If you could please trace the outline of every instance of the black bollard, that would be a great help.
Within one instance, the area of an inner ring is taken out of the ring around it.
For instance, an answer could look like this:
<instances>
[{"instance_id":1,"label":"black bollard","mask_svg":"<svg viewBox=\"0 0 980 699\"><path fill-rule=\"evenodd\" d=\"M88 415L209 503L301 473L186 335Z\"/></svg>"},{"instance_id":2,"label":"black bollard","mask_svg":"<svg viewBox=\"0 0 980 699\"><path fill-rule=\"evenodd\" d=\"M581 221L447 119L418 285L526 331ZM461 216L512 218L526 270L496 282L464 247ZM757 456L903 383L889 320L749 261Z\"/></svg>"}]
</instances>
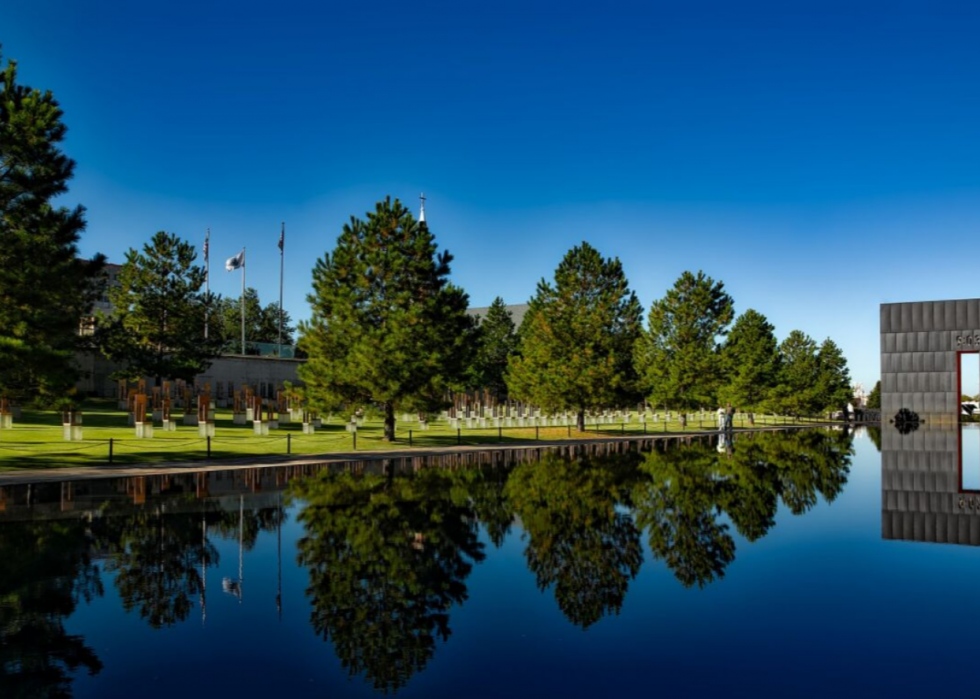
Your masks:
<instances>
[{"instance_id":1,"label":"black bollard","mask_svg":"<svg viewBox=\"0 0 980 699\"><path fill-rule=\"evenodd\" d=\"M114 443L113 438L109 438L109 446L108 463L111 464L113 463L113 449Z\"/></svg>"},{"instance_id":2,"label":"black bollard","mask_svg":"<svg viewBox=\"0 0 980 699\"><path fill-rule=\"evenodd\" d=\"M287 455L291 454L291 434L287 434Z\"/></svg>"}]
</instances>

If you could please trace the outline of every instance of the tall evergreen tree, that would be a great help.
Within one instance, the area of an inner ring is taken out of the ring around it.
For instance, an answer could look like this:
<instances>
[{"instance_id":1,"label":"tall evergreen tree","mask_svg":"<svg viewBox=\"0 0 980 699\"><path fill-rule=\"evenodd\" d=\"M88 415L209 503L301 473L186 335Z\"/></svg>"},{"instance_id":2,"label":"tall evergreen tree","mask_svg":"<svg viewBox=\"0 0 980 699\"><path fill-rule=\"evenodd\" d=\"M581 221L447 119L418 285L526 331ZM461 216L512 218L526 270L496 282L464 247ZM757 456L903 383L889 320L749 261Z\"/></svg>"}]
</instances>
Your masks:
<instances>
[{"instance_id":1,"label":"tall evergreen tree","mask_svg":"<svg viewBox=\"0 0 980 699\"><path fill-rule=\"evenodd\" d=\"M844 410L853 397L849 371L846 360L841 349L828 337L821 345L817 353L817 371L816 386L817 402L816 409L821 410L825 409Z\"/></svg>"},{"instance_id":2,"label":"tall evergreen tree","mask_svg":"<svg viewBox=\"0 0 980 699\"><path fill-rule=\"evenodd\" d=\"M258 336L260 342L275 343L279 342L279 302L270 302L262 309L261 320ZM287 309L282 312L282 342L284 346L292 345L294 330L291 316Z\"/></svg>"},{"instance_id":3,"label":"tall evergreen tree","mask_svg":"<svg viewBox=\"0 0 980 699\"><path fill-rule=\"evenodd\" d=\"M257 290L249 286L245 293L245 321L247 342L277 343L278 339L279 310L278 303L270 303L262 307ZM241 351L241 298L222 298L219 313L228 352L237 353ZM283 345L292 345L294 329L289 311L283 313Z\"/></svg>"},{"instance_id":4,"label":"tall evergreen tree","mask_svg":"<svg viewBox=\"0 0 980 699\"><path fill-rule=\"evenodd\" d=\"M873 410L881 410L881 381L878 380L872 390L869 394L867 400L867 408Z\"/></svg>"},{"instance_id":5,"label":"tall evergreen tree","mask_svg":"<svg viewBox=\"0 0 980 699\"><path fill-rule=\"evenodd\" d=\"M817 346L814 340L800 330L793 330L779 346L781 368L776 386L771 395L770 405L776 411L794 415L809 414L821 408L817 384L818 372Z\"/></svg>"},{"instance_id":6,"label":"tall evergreen tree","mask_svg":"<svg viewBox=\"0 0 980 699\"><path fill-rule=\"evenodd\" d=\"M301 326L300 345L310 359L299 371L311 400L322 409L344 404L351 408L372 403L381 404L385 422L384 439L395 440L395 410L434 410L444 405L447 388L462 381L473 347L474 320L466 313L468 295L448 281L452 256L447 252L437 253L436 241L424 222L418 222L400 202L386 197L364 221L354 217L344 226L333 251L318 260L313 272L313 292L307 297L313 309L310 321Z\"/></svg>"},{"instance_id":7,"label":"tall evergreen tree","mask_svg":"<svg viewBox=\"0 0 980 699\"><path fill-rule=\"evenodd\" d=\"M0 74L0 396L13 398L58 397L69 391L79 375L72 359L80 344L79 328L82 318L88 315L102 287L104 258L100 255L90 262L78 259L77 244L85 227L84 210L80 205L72 209L52 205L54 198L66 192L76 164L59 149L67 130L62 121L63 113L52 94L17 84L16 62L10 60Z\"/></svg>"},{"instance_id":8,"label":"tall evergreen tree","mask_svg":"<svg viewBox=\"0 0 980 699\"><path fill-rule=\"evenodd\" d=\"M478 346L469 381L472 388L486 390L497 399L503 398L507 393L505 375L509 359L517 350L518 337L513 319L502 298L497 297L488 309L486 317L480 320Z\"/></svg>"},{"instance_id":9,"label":"tall evergreen tree","mask_svg":"<svg viewBox=\"0 0 980 699\"><path fill-rule=\"evenodd\" d=\"M117 278L118 284L110 289L109 297L114 309L111 316L100 318L96 337L104 355L125 365L119 375L131 378L149 376L155 378L157 385L164 379L181 379L189 381L207 369L213 359L218 356L224 343L221 324L210 323L208 339L204 339L206 309L219 307L216 297L204 291L205 269L196 265L196 248L174 234L160 231L144 247L142 253L130 248L126 255L126 261Z\"/></svg>"},{"instance_id":10,"label":"tall evergreen tree","mask_svg":"<svg viewBox=\"0 0 980 699\"><path fill-rule=\"evenodd\" d=\"M225 339L225 351L232 353L240 353L242 349L242 295L237 298L223 298L220 303L220 321ZM259 341L258 337L263 319L263 312L256 288L248 287L245 291L244 297L245 309L245 335L247 343Z\"/></svg>"},{"instance_id":11,"label":"tall evergreen tree","mask_svg":"<svg viewBox=\"0 0 980 699\"><path fill-rule=\"evenodd\" d=\"M719 392L720 402L747 408L758 408L765 402L777 380L779 368L778 344L774 334L774 328L762 314L750 308L737 318L727 337L721 353L721 364L724 375L724 383Z\"/></svg>"},{"instance_id":12,"label":"tall evergreen tree","mask_svg":"<svg viewBox=\"0 0 980 699\"><path fill-rule=\"evenodd\" d=\"M507 384L511 396L549 410L575 410L580 431L584 428L585 410L621 405L636 398L636 378L631 359L632 348L641 331L642 309L626 278L619 260L603 258L597 250L584 242L568 252L556 270L554 284L541 279L521 327L519 351L509 362Z\"/></svg>"},{"instance_id":13,"label":"tall evergreen tree","mask_svg":"<svg viewBox=\"0 0 980 699\"><path fill-rule=\"evenodd\" d=\"M648 326L636 346L635 361L642 385L652 404L683 409L715 404L722 376L719 338L725 335L734 315L732 298L724 291L724 285L699 271L696 275L686 270L663 298L654 302L650 309Z\"/></svg>"}]
</instances>

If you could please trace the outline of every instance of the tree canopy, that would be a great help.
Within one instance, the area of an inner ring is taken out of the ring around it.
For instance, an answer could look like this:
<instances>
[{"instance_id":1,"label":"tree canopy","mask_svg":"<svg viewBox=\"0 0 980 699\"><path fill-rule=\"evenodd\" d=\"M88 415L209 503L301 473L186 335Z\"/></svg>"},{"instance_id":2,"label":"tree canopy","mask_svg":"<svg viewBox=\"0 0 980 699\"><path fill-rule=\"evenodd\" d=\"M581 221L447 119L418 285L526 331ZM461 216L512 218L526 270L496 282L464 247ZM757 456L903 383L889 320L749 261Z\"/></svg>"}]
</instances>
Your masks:
<instances>
[{"instance_id":1,"label":"tree canopy","mask_svg":"<svg viewBox=\"0 0 980 699\"><path fill-rule=\"evenodd\" d=\"M774 410L790 414L808 414L818 409L816 406L819 402L816 385L818 369L817 360L817 347L815 341L800 330L793 330L780 345L781 368L777 383L771 394L771 404Z\"/></svg>"},{"instance_id":2,"label":"tree canopy","mask_svg":"<svg viewBox=\"0 0 980 699\"><path fill-rule=\"evenodd\" d=\"M816 384L818 399L818 410L829 408L844 409L853 397L853 391L846 359L838 345L828 338L820 345L817 355L817 380Z\"/></svg>"},{"instance_id":3,"label":"tree canopy","mask_svg":"<svg viewBox=\"0 0 980 699\"><path fill-rule=\"evenodd\" d=\"M719 402L748 409L761 407L767 401L779 375L780 359L774 328L762 314L750 308L737 318L721 351L721 365L724 373L723 384L719 391Z\"/></svg>"},{"instance_id":4,"label":"tree canopy","mask_svg":"<svg viewBox=\"0 0 980 699\"><path fill-rule=\"evenodd\" d=\"M797 415L813 414L826 409L843 409L852 396L849 372L846 361L839 347L829 337L819 347L813 339L801 331L793 330L779 346L780 358L780 369L777 382L771 392L770 405L774 410Z\"/></svg>"},{"instance_id":5,"label":"tree canopy","mask_svg":"<svg viewBox=\"0 0 980 699\"><path fill-rule=\"evenodd\" d=\"M310 321L301 325L300 346L310 359L299 371L312 403L324 411L345 403L349 408L380 403L385 419L385 440L394 440L395 411L433 411L443 406L448 388L462 383L473 348L474 320L466 313L468 295L449 281L451 255L447 252L438 253L434 237L424 222L418 222L399 200L384 199L364 220L353 217L343 228L332 253L325 253L313 270L313 292L307 297L313 310Z\"/></svg>"},{"instance_id":6,"label":"tree canopy","mask_svg":"<svg viewBox=\"0 0 980 699\"><path fill-rule=\"evenodd\" d=\"M11 60L0 73L0 396L18 399L62 397L71 390L78 375L73 356L85 338L79 335L79 325L102 290L104 257L99 255L91 261L79 260L77 245L85 226L84 207L55 207L52 200L66 192L76 164L59 149L66 133L62 110L52 95L17 83L17 63Z\"/></svg>"},{"instance_id":7,"label":"tree canopy","mask_svg":"<svg viewBox=\"0 0 980 699\"><path fill-rule=\"evenodd\" d=\"M189 381L205 370L220 352L224 342L220 324L211 322L208 338L203 337L207 307L217 308L217 297L204 291L205 269L196 265L196 248L174 234L160 231L139 251L131 248L126 255L126 261L117 277L118 284L108 291L114 310L110 316L99 318L98 344L106 356L124 364L119 375L128 378L155 377L158 385L162 379L181 379Z\"/></svg>"},{"instance_id":8,"label":"tree canopy","mask_svg":"<svg viewBox=\"0 0 980 699\"><path fill-rule=\"evenodd\" d=\"M274 301L262 307L256 288L248 287L245 293L245 317L246 343L277 343L279 336L279 305ZM219 304L219 320L225 340L225 351L233 353L241 352L241 297L237 298L223 298ZM286 346L293 345L295 329L292 324L292 319L288 311L283 311L282 343Z\"/></svg>"},{"instance_id":9,"label":"tree canopy","mask_svg":"<svg viewBox=\"0 0 980 699\"><path fill-rule=\"evenodd\" d=\"M636 398L636 376L632 361L632 349L641 331L642 308L631 290L619 259L604 259L595 248L584 242L566 254L556 270L553 284L541 279L521 327L519 350L510 360L506 382L511 396L548 410L573 410L577 412L579 429L584 429L584 411L626 404Z\"/></svg>"},{"instance_id":10,"label":"tree canopy","mask_svg":"<svg viewBox=\"0 0 980 699\"><path fill-rule=\"evenodd\" d=\"M725 292L723 283L715 281L700 271L696 275L686 270L662 298L652 303L647 327L636 346L635 359L641 383L651 403L681 409L715 405L724 374L721 364L719 339L725 335L734 315L732 298Z\"/></svg>"},{"instance_id":11,"label":"tree canopy","mask_svg":"<svg viewBox=\"0 0 980 699\"><path fill-rule=\"evenodd\" d=\"M874 410L881 410L881 381L878 380L872 390L869 394L867 400L867 408Z\"/></svg>"},{"instance_id":12,"label":"tree canopy","mask_svg":"<svg viewBox=\"0 0 980 699\"><path fill-rule=\"evenodd\" d=\"M468 382L471 388L485 390L499 400L507 395L506 372L510 358L517 351L518 338L513 318L502 298L497 297L488 309L486 317L480 319L477 336L477 347Z\"/></svg>"}]
</instances>

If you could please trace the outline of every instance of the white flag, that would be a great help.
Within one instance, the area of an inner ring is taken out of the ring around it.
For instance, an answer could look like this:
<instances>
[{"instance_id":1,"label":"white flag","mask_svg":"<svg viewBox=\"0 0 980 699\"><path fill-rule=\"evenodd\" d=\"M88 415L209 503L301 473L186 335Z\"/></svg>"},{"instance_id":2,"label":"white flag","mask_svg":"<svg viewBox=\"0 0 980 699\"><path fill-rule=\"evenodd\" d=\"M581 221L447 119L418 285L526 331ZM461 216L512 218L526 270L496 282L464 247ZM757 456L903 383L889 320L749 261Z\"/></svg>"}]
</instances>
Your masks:
<instances>
[{"instance_id":1,"label":"white flag","mask_svg":"<svg viewBox=\"0 0 980 699\"><path fill-rule=\"evenodd\" d=\"M225 266L227 271L234 271L243 267L245 263L245 250L243 249L240 253L228 259Z\"/></svg>"}]
</instances>

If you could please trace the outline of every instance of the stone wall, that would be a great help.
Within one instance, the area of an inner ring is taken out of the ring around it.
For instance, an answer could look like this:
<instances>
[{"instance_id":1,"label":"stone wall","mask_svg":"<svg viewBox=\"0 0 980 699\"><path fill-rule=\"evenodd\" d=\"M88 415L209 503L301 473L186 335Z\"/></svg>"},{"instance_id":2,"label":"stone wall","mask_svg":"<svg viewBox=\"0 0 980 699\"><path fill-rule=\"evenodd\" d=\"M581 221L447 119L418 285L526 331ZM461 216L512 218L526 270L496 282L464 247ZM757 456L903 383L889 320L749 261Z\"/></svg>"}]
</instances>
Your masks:
<instances>
[{"instance_id":1,"label":"stone wall","mask_svg":"<svg viewBox=\"0 0 980 699\"><path fill-rule=\"evenodd\" d=\"M980 350L980 299L882 304L880 310L881 385L882 415L888 420L902 408L908 408L930 422L958 423L960 397L958 372L960 352Z\"/></svg>"}]
</instances>

